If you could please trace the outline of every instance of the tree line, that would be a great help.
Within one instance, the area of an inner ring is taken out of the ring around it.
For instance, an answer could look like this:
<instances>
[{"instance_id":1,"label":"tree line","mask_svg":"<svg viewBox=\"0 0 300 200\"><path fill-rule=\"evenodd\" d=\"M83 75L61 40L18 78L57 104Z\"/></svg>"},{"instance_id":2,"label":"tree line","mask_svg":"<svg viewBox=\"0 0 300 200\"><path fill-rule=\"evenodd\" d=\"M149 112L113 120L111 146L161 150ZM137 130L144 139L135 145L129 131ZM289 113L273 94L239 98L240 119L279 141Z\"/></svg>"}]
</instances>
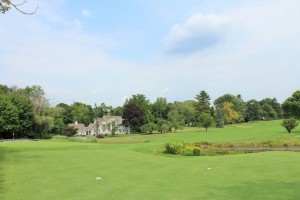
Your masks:
<instances>
[{"instance_id":1,"label":"tree line","mask_svg":"<svg viewBox=\"0 0 300 200\"><path fill-rule=\"evenodd\" d=\"M205 91L200 91L193 100L168 102L166 98L158 97L155 102L151 103L149 99L143 94L136 94L127 99L123 106L113 107L101 102L100 106L96 104L92 106L81 102L75 102L70 105L64 103L60 103L54 106L50 104L43 89L39 85L28 86L24 88L10 87L4 85L0 85L0 138L24 137L33 138L48 138L52 134L64 134L67 125L76 121L87 125L93 122L95 118L100 118L106 115L122 116L124 120L123 124L130 127L133 133L137 133L141 132L150 133L157 131L161 133L169 132L181 129L185 126L201 126L207 129L212 126L220 128L227 124L261 120L269 120L287 118L300 119L300 91L295 92L281 104L277 102L276 98L266 98L259 101L254 99L245 102L240 95L225 94L214 100L212 106L209 94Z\"/></svg>"}]
</instances>

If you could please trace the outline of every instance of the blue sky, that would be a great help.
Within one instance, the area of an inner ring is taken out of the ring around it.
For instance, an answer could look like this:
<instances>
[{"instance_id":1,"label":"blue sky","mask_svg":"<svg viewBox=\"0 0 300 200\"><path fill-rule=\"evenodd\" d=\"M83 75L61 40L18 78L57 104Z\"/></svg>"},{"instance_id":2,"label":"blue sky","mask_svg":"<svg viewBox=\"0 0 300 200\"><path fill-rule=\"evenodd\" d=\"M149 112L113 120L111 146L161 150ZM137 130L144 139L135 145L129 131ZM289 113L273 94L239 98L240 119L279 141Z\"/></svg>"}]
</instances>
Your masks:
<instances>
[{"instance_id":1,"label":"blue sky","mask_svg":"<svg viewBox=\"0 0 300 200\"><path fill-rule=\"evenodd\" d=\"M36 14L29 16L22 15L13 9L5 15L0 15L0 83L12 86L24 87L28 85L41 85L53 104L64 102L70 104L76 100L93 105L103 103L115 106L122 105L125 98L138 93L145 94L153 103L157 97L166 97L170 102L192 99L203 89L214 99L226 93L241 94L244 100L255 99L259 100L268 97L276 97L281 103L300 87L299 75L300 71L300 11L300 0L264 0L242 1L222 0L191 0L187 1L177 0L168 1L150 0L124 0L120 1L88 0L83 1L75 0L29 0L22 10L33 10L38 3L39 8Z\"/></svg>"}]
</instances>

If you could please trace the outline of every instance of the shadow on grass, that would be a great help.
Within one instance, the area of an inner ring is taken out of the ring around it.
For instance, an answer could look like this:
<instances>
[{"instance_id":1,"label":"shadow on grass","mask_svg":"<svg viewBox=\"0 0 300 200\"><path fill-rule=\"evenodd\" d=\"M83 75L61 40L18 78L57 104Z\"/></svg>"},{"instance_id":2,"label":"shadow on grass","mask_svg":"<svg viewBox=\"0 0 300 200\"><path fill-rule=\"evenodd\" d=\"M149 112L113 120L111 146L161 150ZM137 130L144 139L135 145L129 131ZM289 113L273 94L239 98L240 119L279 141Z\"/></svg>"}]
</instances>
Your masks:
<instances>
[{"instance_id":1,"label":"shadow on grass","mask_svg":"<svg viewBox=\"0 0 300 200\"><path fill-rule=\"evenodd\" d=\"M212 198L215 194L216 196L212 199L241 199L246 200L261 199L268 200L281 199L292 200L299 199L300 195L300 191L299 189L300 185L300 181L293 182L283 181L282 182L270 180L268 181L252 181L243 183L238 185L227 187L226 186L222 187L211 187L220 192L212 194Z\"/></svg>"}]
</instances>

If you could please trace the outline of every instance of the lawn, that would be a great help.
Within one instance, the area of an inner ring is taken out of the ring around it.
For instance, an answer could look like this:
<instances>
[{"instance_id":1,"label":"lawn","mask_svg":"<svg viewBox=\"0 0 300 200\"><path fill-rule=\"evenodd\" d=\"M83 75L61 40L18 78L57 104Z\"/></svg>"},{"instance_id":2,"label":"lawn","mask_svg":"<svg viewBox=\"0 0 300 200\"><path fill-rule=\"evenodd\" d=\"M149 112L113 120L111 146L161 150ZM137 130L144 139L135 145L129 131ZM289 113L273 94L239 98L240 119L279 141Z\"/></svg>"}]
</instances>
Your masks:
<instances>
[{"instance_id":1,"label":"lawn","mask_svg":"<svg viewBox=\"0 0 300 200\"><path fill-rule=\"evenodd\" d=\"M195 128L187 128L176 133L145 135L130 135L105 138L96 143L78 143L65 140L32 141L26 142L0 142L0 186L1 190L0 199L10 200L27 199L33 200L38 199L75 199L192 199L300 199L300 184L300 152L283 152L275 151L256 153L225 156L201 157L187 157L166 155L161 153L165 143L174 140L191 142L206 141L214 142L233 141L251 141L277 139L300 140L300 128L288 135L280 125L280 121L237 124L228 126L223 129L209 129L207 133L203 129ZM101 177L100 181L95 179Z\"/></svg>"}]
</instances>

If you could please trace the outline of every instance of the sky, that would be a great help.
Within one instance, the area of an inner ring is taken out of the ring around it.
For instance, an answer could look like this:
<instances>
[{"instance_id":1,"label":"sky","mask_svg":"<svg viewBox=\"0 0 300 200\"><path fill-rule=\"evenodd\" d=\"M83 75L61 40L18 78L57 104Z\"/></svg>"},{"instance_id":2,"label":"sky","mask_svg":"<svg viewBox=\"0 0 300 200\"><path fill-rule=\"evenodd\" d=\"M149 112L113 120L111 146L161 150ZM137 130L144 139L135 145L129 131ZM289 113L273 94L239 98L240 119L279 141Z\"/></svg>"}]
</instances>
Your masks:
<instances>
[{"instance_id":1,"label":"sky","mask_svg":"<svg viewBox=\"0 0 300 200\"><path fill-rule=\"evenodd\" d=\"M29 0L20 8L24 11L31 12L38 6L37 12L33 15L23 15L12 8L7 14L0 14L0 84L21 87L40 85L53 105L63 102L69 104L80 102L92 105L103 103L114 106L122 106L125 99L135 94L143 94L153 103L159 97L166 97L169 102L193 99L200 91L205 90L213 100L227 93L235 95L240 94L245 101L252 99L275 98L281 103L294 92L300 89L300 22L300 0L191 0L187 1L179 0L166 1L156 0L110 0Z\"/></svg>"}]
</instances>

